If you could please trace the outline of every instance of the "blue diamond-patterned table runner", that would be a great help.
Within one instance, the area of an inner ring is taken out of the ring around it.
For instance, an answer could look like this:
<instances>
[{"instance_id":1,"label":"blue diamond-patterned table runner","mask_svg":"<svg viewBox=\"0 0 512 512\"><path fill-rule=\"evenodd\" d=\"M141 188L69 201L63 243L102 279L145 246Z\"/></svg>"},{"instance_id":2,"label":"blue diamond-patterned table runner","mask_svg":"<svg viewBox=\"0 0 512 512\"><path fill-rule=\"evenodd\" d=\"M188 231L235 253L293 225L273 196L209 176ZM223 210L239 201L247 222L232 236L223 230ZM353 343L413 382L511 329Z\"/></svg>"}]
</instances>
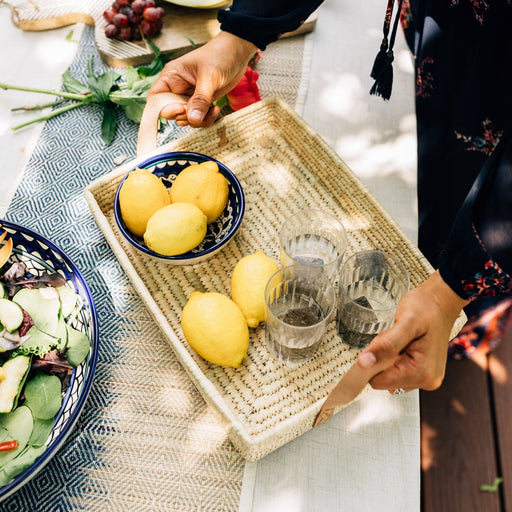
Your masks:
<instances>
[{"instance_id":1,"label":"blue diamond-patterned table runner","mask_svg":"<svg viewBox=\"0 0 512 512\"><path fill-rule=\"evenodd\" d=\"M101 139L102 112L98 107L87 106L68 112L46 122L6 215L6 219L35 230L54 242L68 254L83 274L91 289L98 313L100 340L100 347L94 385L78 422L65 444L38 475L0 505L0 510L12 512L77 510L85 478L82 468L95 464L101 464L101 447L95 446L87 432L95 433L105 427L101 420L101 411L112 397L108 388L109 374L120 350L115 343L110 343L122 329L129 329L133 319L125 314L127 309L141 307L140 301L133 291L127 278L96 224L84 198L83 191L91 182L114 169L115 157L124 156L129 160L135 157L138 125L128 119L119 110L115 138L108 148ZM109 70L97 53L92 27L85 27L77 53L70 67L70 75L87 84L87 62L92 55L96 74ZM121 301L114 301L108 283L114 283L123 296ZM180 136L185 131L175 126L167 136L167 141ZM108 500L100 509L108 511ZM96 489L94 493L101 495L101 489Z\"/></svg>"}]
</instances>

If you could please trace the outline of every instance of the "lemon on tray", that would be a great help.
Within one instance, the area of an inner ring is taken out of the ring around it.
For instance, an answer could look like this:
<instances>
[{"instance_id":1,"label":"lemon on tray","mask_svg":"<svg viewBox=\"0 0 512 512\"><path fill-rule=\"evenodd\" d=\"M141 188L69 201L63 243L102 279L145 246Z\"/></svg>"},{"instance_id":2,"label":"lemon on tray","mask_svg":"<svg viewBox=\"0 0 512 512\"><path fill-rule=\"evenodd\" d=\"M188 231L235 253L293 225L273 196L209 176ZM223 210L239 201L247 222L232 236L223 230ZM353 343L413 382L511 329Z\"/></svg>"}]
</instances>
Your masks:
<instances>
[{"instance_id":1,"label":"lemon on tray","mask_svg":"<svg viewBox=\"0 0 512 512\"><path fill-rule=\"evenodd\" d=\"M195 290L191 295L182 312L181 323L184 336L193 349L202 357L213 364L238 368L245 359L249 343L249 331L244 317L240 309L228 296L215 292L202 293Z\"/></svg>"},{"instance_id":2,"label":"lemon on tray","mask_svg":"<svg viewBox=\"0 0 512 512\"><path fill-rule=\"evenodd\" d=\"M176 178L170 190L170 198L172 203L179 202L184 202L194 204L200 208L206 216L208 224L214 222L221 214L226 206L229 192L229 188L227 180L219 170L217 163L213 161L206 161L199 164L194 164L187 167L180 172Z\"/></svg>"},{"instance_id":3,"label":"lemon on tray","mask_svg":"<svg viewBox=\"0 0 512 512\"><path fill-rule=\"evenodd\" d=\"M127 177L123 183L119 192L119 205L122 218L127 228L134 234L138 236L143 236L149 218L158 210L171 203L167 189L160 179L152 173L146 169L136 169L129 173Z\"/></svg>"},{"instance_id":4,"label":"lemon on tray","mask_svg":"<svg viewBox=\"0 0 512 512\"><path fill-rule=\"evenodd\" d=\"M233 300L241 309L246 319L248 326L252 328L257 327L259 323L265 320L265 296L264 298L265 287L271 275L277 271L279 267L277 263L263 252L259 250L252 254L244 257L239 260L235 266L231 280L231 295Z\"/></svg>"},{"instance_id":5,"label":"lemon on tray","mask_svg":"<svg viewBox=\"0 0 512 512\"><path fill-rule=\"evenodd\" d=\"M144 234L144 240L149 249L157 253L167 256L173 256L183 254L191 250L199 245L205 237L207 229L206 217L198 207L192 204L186 203L172 203L160 209L153 214L148 221L146 230Z\"/></svg>"}]
</instances>

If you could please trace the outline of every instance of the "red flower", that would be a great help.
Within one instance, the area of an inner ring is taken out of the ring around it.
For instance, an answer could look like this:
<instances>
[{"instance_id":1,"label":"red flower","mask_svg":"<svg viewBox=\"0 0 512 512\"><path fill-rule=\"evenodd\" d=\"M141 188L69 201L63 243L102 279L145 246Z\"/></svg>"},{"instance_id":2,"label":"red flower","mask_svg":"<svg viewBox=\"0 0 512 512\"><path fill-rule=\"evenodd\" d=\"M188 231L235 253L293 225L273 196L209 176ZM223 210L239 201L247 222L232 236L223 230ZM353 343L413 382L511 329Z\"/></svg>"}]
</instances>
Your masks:
<instances>
[{"instance_id":1,"label":"red flower","mask_svg":"<svg viewBox=\"0 0 512 512\"><path fill-rule=\"evenodd\" d=\"M229 104L233 110L237 111L249 105L261 100L257 82L259 75L255 70L248 66L247 67L245 73L237 86L227 94L227 97Z\"/></svg>"}]
</instances>

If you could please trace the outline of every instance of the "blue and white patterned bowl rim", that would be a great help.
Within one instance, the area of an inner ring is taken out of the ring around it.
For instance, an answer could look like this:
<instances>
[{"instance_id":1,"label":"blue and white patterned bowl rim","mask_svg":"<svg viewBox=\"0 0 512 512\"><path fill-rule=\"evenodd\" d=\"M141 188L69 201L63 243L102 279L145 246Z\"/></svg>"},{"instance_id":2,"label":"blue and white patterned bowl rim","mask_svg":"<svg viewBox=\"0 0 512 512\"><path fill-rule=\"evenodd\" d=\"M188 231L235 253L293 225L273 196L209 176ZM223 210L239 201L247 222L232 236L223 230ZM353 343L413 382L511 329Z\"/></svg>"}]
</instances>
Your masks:
<instances>
[{"instance_id":1,"label":"blue and white patterned bowl rim","mask_svg":"<svg viewBox=\"0 0 512 512\"><path fill-rule=\"evenodd\" d=\"M6 499L30 480L44 467L60 448L71 432L79 417L91 388L97 361L99 341L97 315L91 292L85 280L76 266L62 250L43 236L29 229L8 221L0 221L1 229L7 231L13 242L13 252L11 259L23 262L29 269L30 273L37 274L46 271L57 271L67 279L67 284L79 294L82 304L78 315L71 325L88 335L91 346L89 355L82 365L74 369L69 387L63 400L63 404L56 418L52 432L46 444L47 449L32 465L17 476L8 484L0 489L0 501Z\"/></svg>"},{"instance_id":2,"label":"blue and white patterned bowl rim","mask_svg":"<svg viewBox=\"0 0 512 512\"><path fill-rule=\"evenodd\" d=\"M210 257L218 251L234 236L242 221L245 209L245 199L242 187L233 172L220 162L208 156L193 152L167 152L150 158L138 164L137 168L145 168L161 178L164 183L169 188L179 172L189 165L209 161L213 161L217 163L219 170L228 180L229 187L228 202L226 208L217 221L209 224L205 238L197 247L186 253L176 256L164 256L151 251L144 243L143 239L132 234L126 227L121 217L119 205L119 191L129 173L124 177L117 190L114 201L114 211L116 222L124 237L136 248L146 254L155 258L177 264L192 264Z\"/></svg>"}]
</instances>

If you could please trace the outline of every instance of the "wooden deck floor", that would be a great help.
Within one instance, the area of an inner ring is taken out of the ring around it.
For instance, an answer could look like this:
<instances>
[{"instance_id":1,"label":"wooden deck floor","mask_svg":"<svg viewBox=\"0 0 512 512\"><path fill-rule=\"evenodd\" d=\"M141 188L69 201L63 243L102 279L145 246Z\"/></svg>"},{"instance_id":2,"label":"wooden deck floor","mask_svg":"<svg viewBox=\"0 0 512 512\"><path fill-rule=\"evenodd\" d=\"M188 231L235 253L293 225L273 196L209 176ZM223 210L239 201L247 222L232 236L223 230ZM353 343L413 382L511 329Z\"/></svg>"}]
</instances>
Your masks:
<instances>
[{"instance_id":1,"label":"wooden deck floor","mask_svg":"<svg viewBox=\"0 0 512 512\"><path fill-rule=\"evenodd\" d=\"M420 392L422 451L422 512L512 512L512 329L492 355L471 360L449 362L445 380L441 388L433 392ZM496 477L502 477L503 481L496 492L482 492L479 487L483 484L492 484Z\"/></svg>"}]
</instances>

